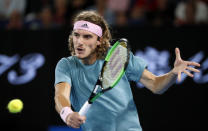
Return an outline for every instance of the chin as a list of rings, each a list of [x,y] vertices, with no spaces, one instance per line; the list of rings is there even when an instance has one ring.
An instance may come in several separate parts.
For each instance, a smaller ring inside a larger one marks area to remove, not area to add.
[[[85,59],[87,57],[83,55],[74,55],[78,58],[81,59]]]

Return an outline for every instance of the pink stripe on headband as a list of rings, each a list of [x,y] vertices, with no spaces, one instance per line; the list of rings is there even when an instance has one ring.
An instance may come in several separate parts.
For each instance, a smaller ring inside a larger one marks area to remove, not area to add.
[[[75,21],[74,28],[73,27],[74,31],[76,29],[81,29],[89,31],[99,36],[100,38],[102,35],[102,28],[99,26],[90,22],[86,21],[77,21],[76,23]]]

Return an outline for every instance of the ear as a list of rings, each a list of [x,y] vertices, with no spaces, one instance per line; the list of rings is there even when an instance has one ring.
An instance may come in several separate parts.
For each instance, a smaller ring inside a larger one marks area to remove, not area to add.
[[[99,41],[97,41],[97,45],[101,45],[101,42]]]
[[[102,37],[100,37],[97,41],[97,45],[101,45],[102,39]]]

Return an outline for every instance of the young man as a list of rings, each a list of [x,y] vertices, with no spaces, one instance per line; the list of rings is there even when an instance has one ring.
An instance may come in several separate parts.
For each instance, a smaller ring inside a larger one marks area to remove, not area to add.
[[[95,12],[89,11],[83,11],[75,17],[73,30],[69,38],[69,48],[72,56],[66,58],[62,58],[57,64],[55,72],[55,97],[56,109],[65,123],[69,126],[74,128],[78,128],[81,126],[83,131],[141,131],[142,129],[140,125],[137,110],[133,100],[132,92],[130,86],[129,81],[141,82],[147,88],[156,94],[161,94],[171,86],[177,79],[180,80],[182,71],[192,78],[194,76],[186,70],[196,72],[200,71],[190,66],[200,66],[198,63],[181,60],[179,49],[175,48],[176,58],[173,69],[168,73],[161,76],[156,76],[146,69],[146,63],[141,58],[135,57],[131,52],[128,66],[125,74],[116,86],[111,90],[107,92],[97,99],[85,116],[80,116],[78,113],[80,109],[89,96],[98,78],[102,65],[104,61],[103,58],[107,52],[110,46],[111,35],[107,24],[103,18]]]

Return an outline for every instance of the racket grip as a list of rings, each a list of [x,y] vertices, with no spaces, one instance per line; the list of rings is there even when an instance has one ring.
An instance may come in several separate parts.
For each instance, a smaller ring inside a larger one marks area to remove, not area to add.
[[[85,103],[81,108],[79,112],[79,113],[81,116],[85,116],[87,112],[91,106],[92,105],[88,103],[90,102],[86,101]]]

